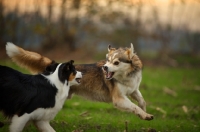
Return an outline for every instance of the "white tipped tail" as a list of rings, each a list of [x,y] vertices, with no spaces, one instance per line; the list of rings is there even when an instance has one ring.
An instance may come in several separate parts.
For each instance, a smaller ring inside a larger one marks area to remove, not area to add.
[[[6,51],[8,56],[12,58],[14,56],[18,54],[19,54],[20,51],[19,50],[17,46],[10,42],[7,42],[6,47]]]
[[[25,68],[32,72],[33,73],[40,73],[44,71],[46,67],[52,63],[53,61],[50,59],[39,54],[35,52],[25,50],[20,47],[17,46],[10,42],[9,41],[6,45],[6,51],[8,56],[17,64],[21,67]]]

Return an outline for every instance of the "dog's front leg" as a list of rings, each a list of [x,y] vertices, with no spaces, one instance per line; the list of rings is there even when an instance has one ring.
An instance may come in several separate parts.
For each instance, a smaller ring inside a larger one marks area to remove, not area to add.
[[[37,127],[39,130],[39,131],[44,132],[57,132],[50,126],[49,121],[35,121],[34,123]]]
[[[139,107],[132,102],[124,95],[124,96],[119,94],[119,92],[115,91],[114,93],[113,91],[112,99],[114,106],[118,108],[119,109],[134,113],[134,114],[138,116],[142,119],[147,120],[151,120],[153,119],[153,115],[149,114],[144,111]]]
[[[143,109],[145,112],[146,110],[146,103],[140,91],[139,92],[139,88],[138,90],[134,91],[130,96],[138,102],[139,107]]]

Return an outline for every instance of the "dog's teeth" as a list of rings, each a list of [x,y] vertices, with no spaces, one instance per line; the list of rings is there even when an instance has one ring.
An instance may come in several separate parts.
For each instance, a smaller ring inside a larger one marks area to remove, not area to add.
[[[109,78],[111,76],[111,72],[109,72]]]
[[[107,79],[113,78],[112,77],[114,73],[112,72],[106,72],[105,75]]]
[[[81,81],[81,79],[80,78],[76,78],[76,80],[79,84]]]
[[[107,77],[110,78],[111,76],[111,72],[108,72]]]
[[[110,74],[109,75],[109,71],[107,74],[107,78],[108,78]]]

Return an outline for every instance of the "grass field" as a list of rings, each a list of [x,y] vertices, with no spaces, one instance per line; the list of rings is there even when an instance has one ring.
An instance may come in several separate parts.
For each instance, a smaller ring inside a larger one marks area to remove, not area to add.
[[[89,101],[75,95],[71,100],[67,100],[62,110],[58,114],[55,119],[51,121],[51,124],[57,132],[120,132],[128,131],[129,132],[173,132],[199,132],[200,130],[200,69],[194,68],[181,68],[145,67],[143,70],[143,78],[140,89],[147,103],[147,112],[154,115],[154,120],[150,121],[145,121],[140,119],[136,116],[130,113],[120,111],[115,108],[110,104]],[[7,132],[8,130],[9,121],[4,118],[0,114],[0,122],[5,124],[0,128],[0,132]],[[32,124],[28,124],[23,132],[35,132],[37,131]],[[7,65],[27,73],[27,72],[17,67],[10,62],[0,62],[1,65]]]

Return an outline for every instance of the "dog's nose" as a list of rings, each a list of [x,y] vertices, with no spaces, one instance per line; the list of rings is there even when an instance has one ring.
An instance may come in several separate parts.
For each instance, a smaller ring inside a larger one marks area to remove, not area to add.
[[[106,72],[108,69],[108,67],[107,66],[103,66],[103,68]]]

